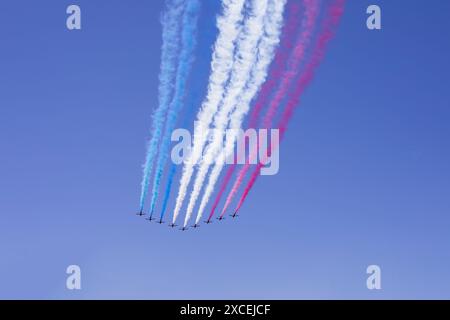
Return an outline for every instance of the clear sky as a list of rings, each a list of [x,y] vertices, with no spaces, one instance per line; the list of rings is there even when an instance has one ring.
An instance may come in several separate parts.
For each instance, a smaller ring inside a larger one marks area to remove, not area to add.
[[[235,221],[228,220],[183,233],[145,221],[134,215],[138,207],[141,173],[150,126],[150,116],[156,105],[161,41],[160,14],[164,1],[15,0],[1,2],[0,11],[0,298],[161,298],[165,299],[314,298],[450,298],[450,149],[449,34],[450,2],[438,0],[348,0],[342,23],[315,78],[293,118],[281,149],[279,174],[260,178]],[[196,110],[206,88],[212,47],[216,34],[215,17],[220,11],[219,1],[203,1],[198,48],[188,100]],[[67,31],[65,23],[67,5],[77,3],[82,9],[82,31]],[[382,31],[369,31],[365,25],[367,5],[378,4],[382,7]],[[80,265],[82,273],[82,291],[68,291],[65,286],[67,265]],[[373,263],[382,269],[382,290],[366,289],[366,268]]]

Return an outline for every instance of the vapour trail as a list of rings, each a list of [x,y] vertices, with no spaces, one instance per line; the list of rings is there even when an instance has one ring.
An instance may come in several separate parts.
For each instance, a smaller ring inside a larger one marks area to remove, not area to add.
[[[267,78],[268,68],[273,59],[275,50],[280,41],[280,35],[283,22],[283,16],[286,0],[270,0],[263,21],[264,28],[262,37],[259,42],[255,53],[257,58],[251,70],[251,77],[247,82],[246,87],[241,91],[240,96],[237,101],[237,105],[232,110],[229,116],[230,121],[228,133],[225,138],[225,147],[223,148],[222,143],[224,131],[220,131],[222,135],[217,143],[213,145],[216,149],[216,155],[219,151],[220,153],[215,162],[202,198],[196,220],[196,225],[201,219],[205,208],[214,189],[216,183],[225,164],[225,160],[233,154],[234,146],[239,134],[245,116],[250,108],[250,103]],[[225,125],[229,122],[227,118]]]
[[[283,99],[285,98],[295,79],[301,71],[301,65],[305,57],[307,48],[314,33],[317,18],[319,11],[319,0],[302,0],[305,8],[304,19],[301,26],[301,32],[297,39],[295,46],[288,60],[288,63],[281,75],[279,79],[279,84],[273,95],[272,100],[270,101],[268,109],[263,121],[263,128],[269,129],[271,126]],[[249,163],[245,164],[240,171],[236,180],[226,200],[221,216],[223,216],[225,212],[244,179],[248,170],[249,170],[251,161]],[[250,157],[254,160],[257,156],[258,148],[253,148]],[[258,117],[259,113],[254,116]]]
[[[325,54],[326,48],[329,42],[334,36],[336,28],[344,11],[345,0],[335,0],[329,9],[323,25],[323,30],[318,39],[312,55],[311,60],[306,67],[304,74],[297,81],[295,89],[289,95],[289,100],[279,122],[280,136],[280,142],[283,137],[294,110],[299,103],[301,97],[306,87],[310,83],[314,76],[316,68],[319,66]],[[242,195],[236,208],[236,212],[240,209],[248,194],[260,173],[262,165],[258,164],[253,172],[249,181]],[[270,145],[268,148],[268,153],[270,153]]]
[[[164,195],[161,212],[160,217],[160,221],[162,221],[166,211],[172,185],[174,176],[175,176],[176,170],[176,165],[174,164],[172,164],[169,172],[168,179],[165,192]]]
[[[191,120],[195,115],[198,110],[193,106],[199,105],[200,101],[200,88],[197,83],[190,82],[189,87],[189,99],[185,100],[185,104],[191,107],[188,107],[187,111],[183,116],[183,124],[180,128],[187,128]],[[172,162],[167,178],[166,186],[162,203],[160,215],[160,222],[162,222],[166,212],[167,212],[168,203],[170,196],[173,184],[173,180],[175,179],[178,165]],[[201,75],[204,71],[197,75],[197,76]],[[202,63],[201,61],[197,63]],[[196,72],[198,71],[196,68]]]
[[[207,222],[209,222],[213,216],[222,196],[226,189],[226,188],[232,177],[235,169],[236,168],[236,164],[232,164],[227,171],[218,193],[216,197],[214,202],[207,220]]]
[[[165,128],[160,147],[155,169],[150,207],[150,214],[152,216],[159,192],[162,175],[168,158],[170,153],[171,135],[177,124],[178,116],[184,105],[183,100],[185,96],[186,87],[187,83],[194,59],[194,53],[196,42],[197,23],[200,10],[200,0],[187,0],[185,11],[182,18],[181,49],[175,83],[175,90],[173,98],[168,110]]]
[[[268,0],[252,0],[248,16],[244,23],[243,31],[238,38],[235,59],[229,81],[226,87],[226,93],[217,111],[214,115],[214,129],[212,137],[205,149],[204,155],[200,162],[198,171],[190,197],[185,217],[184,226],[186,226],[192,214],[194,206],[199,194],[209,168],[209,164],[215,159],[216,153],[220,148],[223,142],[223,132],[226,128],[229,118],[229,113],[235,108],[237,101],[249,78],[252,67],[256,60],[256,56],[258,44],[264,32],[264,18],[267,11]]]
[[[176,173],[177,169],[177,164],[172,163],[167,177],[167,181],[166,188],[164,194],[162,206],[161,205],[160,221],[163,221],[167,208],[169,199],[170,198],[171,190]],[[194,111],[198,111],[193,108],[189,108],[187,113],[182,117],[184,117],[183,124],[182,128],[186,128],[189,124],[188,123],[194,116]],[[185,102],[190,106],[194,106],[199,104],[196,98],[193,98],[193,96],[197,97],[198,96],[197,92],[192,93],[192,86],[191,89],[191,94],[190,92],[191,99]]]
[[[255,128],[259,117],[263,107],[267,105],[271,94],[279,80],[285,67],[286,62],[289,56],[290,50],[295,42],[295,37],[300,16],[300,2],[296,1],[289,1],[286,11],[288,16],[282,31],[282,37],[280,45],[276,52],[272,66],[271,66],[268,78],[262,87],[250,114],[248,126],[250,128]],[[227,186],[230,181],[237,166],[235,163],[229,166],[218,193],[215,199],[207,221],[210,221],[213,216],[222,196],[225,191]]]
[[[165,120],[165,116],[170,103],[171,96],[173,91],[173,84],[175,79],[176,67],[176,62],[179,50],[179,45],[180,41],[179,36],[180,23],[184,6],[184,0],[169,0],[167,3],[167,8],[161,19],[162,27],[162,36],[161,59],[158,94],[158,106],[152,117],[152,129],[151,127],[152,136],[148,144],[146,158],[143,168],[143,178],[141,184],[140,207],[140,212],[144,210],[145,201],[148,191],[150,176],[152,172],[154,160],[156,156]]]
[[[197,116],[197,120],[194,125],[194,134],[192,150],[184,165],[172,221],[174,224],[178,216],[185,197],[194,168],[201,156],[207,137],[207,131],[214,115],[222,99],[225,85],[229,78],[233,62],[234,53],[238,36],[241,32],[244,16],[243,12],[245,0],[222,0],[223,10],[222,15],[217,18],[217,25],[219,33],[214,46],[214,51],[212,56],[211,69],[209,80],[207,95]]]

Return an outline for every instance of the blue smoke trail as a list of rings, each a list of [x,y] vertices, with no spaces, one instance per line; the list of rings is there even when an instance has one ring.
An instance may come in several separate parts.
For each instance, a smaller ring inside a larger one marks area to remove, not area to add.
[[[140,206],[140,212],[144,210],[145,199],[147,195],[149,183],[149,179],[152,172],[154,159],[156,156],[159,143],[164,125],[165,115],[169,107],[176,71],[176,61],[179,50],[179,45],[180,41],[179,36],[180,23],[183,11],[184,4],[184,0],[169,0],[167,3],[167,10],[163,15],[161,20],[163,32],[162,33],[161,62],[159,80],[158,96],[159,102],[158,106],[152,117],[152,129],[153,135],[148,145],[145,163],[143,167],[143,177],[141,185]]]
[[[190,106],[187,110],[183,117],[184,118],[182,128],[187,128],[194,117],[196,113],[194,113],[198,110],[191,106],[198,106],[202,103],[204,86],[207,86],[208,83],[202,83],[199,81],[190,84],[190,88],[188,101],[186,103],[187,106]],[[173,184],[177,170],[177,165],[173,163],[171,166],[168,174],[166,188],[164,192],[164,196],[161,209],[160,217],[160,221],[162,221],[165,215],[167,208],[171,192],[171,188]],[[197,77],[208,79],[210,68],[210,61],[207,59],[196,60],[196,73]],[[209,17],[211,23],[215,22],[215,17]],[[208,30],[202,30],[203,33]],[[208,19],[208,16],[203,18]],[[205,23],[206,19],[202,21]]]
[[[160,221],[162,221],[164,217],[167,208],[168,202],[170,196],[172,184],[176,174],[177,166],[174,162],[172,164],[168,175],[166,188],[164,194],[164,195],[160,217]],[[196,88],[195,90],[191,90],[189,102],[187,102],[187,106],[194,106],[199,105],[201,97],[199,93],[200,88]],[[182,128],[187,128],[189,121],[193,119],[195,108],[190,107],[187,111],[189,111],[184,115],[184,119]]]
[[[196,40],[197,22],[200,10],[200,4],[199,0],[189,0],[183,18],[183,28],[181,36],[182,45],[176,77],[175,88],[175,93],[169,108],[166,125],[159,152],[154,176],[151,202],[150,209],[151,214],[153,213],[160,186],[162,174],[169,155],[171,140],[171,135],[176,125],[178,116],[183,106],[183,99],[185,95],[185,90],[188,78],[194,59],[194,51],[196,44]]]
[[[168,177],[168,181],[167,183],[163,201],[162,208],[160,216],[160,221],[162,221],[165,214],[169,198],[171,190],[171,188],[174,176],[175,176],[177,166],[174,164],[172,164],[171,167]]]
[[[160,220],[162,221],[166,213],[167,205],[169,201],[170,193],[172,189],[173,180],[177,171],[177,166],[174,162],[170,167],[169,173],[167,177],[167,182],[166,189],[164,192],[164,196],[162,204],[161,211]],[[201,88],[199,88],[190,94],[190,98],[187,104],[189,106],[195,106],[199,105],[201,96],[199,92]],[[191,121],[196,109],[192,108],[189,108],[184,116],[183,124],[182,128],[186,128],[190,119]],[[205,71],[201,72],[207,75]]]

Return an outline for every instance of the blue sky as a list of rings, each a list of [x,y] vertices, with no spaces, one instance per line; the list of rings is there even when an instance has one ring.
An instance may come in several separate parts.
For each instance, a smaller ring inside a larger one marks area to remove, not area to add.
[[[161,35],[159,17],[164,1],[14,1],[2,2],[0,13],[0,148],[0,298],[140,298],[185,299],[206,298],[271,298],[275,299],[326,298],[450,298],[450,197],[449,104],[450,44],[448,40],[450,2],[414,0],[404,1],[348,1],[340,29],[291,123],[280,152],[280,173],[261,177],[242,208],[240,219],[201,227],[197,232],[182,233],[134,217],[139,198],[141,171],[152,110],[156,107]],[[187,105],[199,105],[206,87],[211,51],[216,34],[214,23],[220,8],[218,1],[203,1],[199,41]],[[82,31],[68,31],[65,25],[66,7],[74,2],[82,8]],[[368,31],[365,24],[367,5],[378,4],[382,7],[383,30]],[[82,267],[82,291],[67,291],[65,270],[72,263]],[[382,269],[382,290],[372,292],[366,288],[366,266],[377,263]]]

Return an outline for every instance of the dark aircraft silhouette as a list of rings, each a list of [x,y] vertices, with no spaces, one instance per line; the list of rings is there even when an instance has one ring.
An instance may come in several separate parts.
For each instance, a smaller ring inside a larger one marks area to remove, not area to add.
[[[220,221],[226,219],[222,216],[220,216],[216,219]]]
[[[239,216],[237,213],[237,211],[235,212],[231,215],[230,216],[230,217],[235,218]]]
[[[169,227],[173,228],[177,226],[176,224],[172,223],[168,225]]]
[[[185,231],[189,229],[187,227],[183,227],[179,229],[182,231]]]
[[[139,212],[135,214],[139,216],[144,216],[145,214],[145,212],[144,214],[142,210]]]
[[[160,220],[155,223],[162,224],[165,222],[161,220],[163,219],[160,219]]]
[[[191,227],[193,228],[196,229],[194,228],[198,228],[201,226],[199,224],[195,224]]]
[[[210,224],[213,222],[209,219],[206,221],[205,222],[206,224]]]
[[[149,215],[149,218],[145,219],[147,220],[151,221],[150,222],[156,219],[154,218],[153,217],[153,211],[151,211]]]

